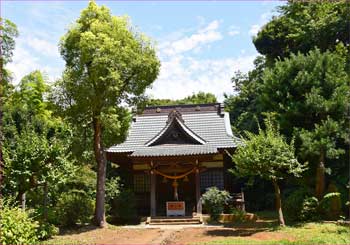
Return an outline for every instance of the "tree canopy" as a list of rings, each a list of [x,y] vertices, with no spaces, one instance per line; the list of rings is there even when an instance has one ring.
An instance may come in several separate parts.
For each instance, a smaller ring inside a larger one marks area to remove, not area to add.
[[[288,3],[278,8],[279,15],[275,17],[262,28],[254,39],[253,42],[259,53],[265,55],[269,61],[273,62],[275,58],[282,58],[289,57],[290,54],[299,52],[306,54],[315,47],[319,48],[323,52],[329,50],[334,50],[336,45],[341,42],[345,45],[349,45],[350,43],[348,32],[348,21],[350,16],[349,12],[350,8],[346,1],[302,2],[289,1]]]
[[[305,165],[298,162],[297,158],[295,156],[294,141],[290,144],[287,143],[285,138],[279,133],[276,127],[272,125],[271,118],[265,121],[266,130],[260,129],[257,135],[250,132],[246,132],[247,138],[243,140],[242,145],[239,146],[236,152],[232,156],[235,166],[233,172],[239,176],[243,176],[253,177],[258,176],[267,180],[272,181],[275,189],[276,201],[276,208],[279,214],[279,220],[281,225],[284,225],[285,223],[282,211],[280,192],[278,181],[283,179],[290,175],[297,177],[300,177],[302,172],[305,170]]]
[[[348,76],[346,72],[346,50],[341,44],[336,52],[327,51],[322,54],[318,49],[310,51],[307,55],[300,54],[291,56],[282,61],[277,61],[274,67],[265,70],[260,92],[261,104],[265,111],[272,111],[277,113],[278,120],[284,133],[290,137],[293,135],[298,137],[301,142],[300,154],[304,157],[308,155],[318,156],[318,168],[316,178],[316,195],[319,199],[323,196],[325,183],[324,176],[325,172],[324,167],[326,157],[329,159],[336,157],[341,153],[346,152],[335,143],[346,140],[348,129],[345,112],[349,103],[349,97]]]
[[[14,92],[10,100],[4,105],[4,134],[6,139],[4,142],[4,151],[6,186],[7,191],[13,190],[18,193],[18,197],[24,206],[26,192],[33,189],[46,184],[58,183],[67,179],[73,171],[73,166],[68,151],[70,133],[66,124],[59,118],[55,118],[51,116],[51,111],[47,109],[49,103],[43,99],[48,91],[48,87],[44,77],[40,71],[35,71],[23,77],[19,85],[19,90]]]
[[[296,152],[299,158],[310,163],[310,170],[306,173],[311,180],[316,179],[315,195],[320,199],[324,193],[327,182],[326,173],[331,174],[333,170],[337,169],[337,173],[344,177],[337,178],[339,185],[345,188],[348,177],[341,174],[348,171],[348,153],[344,154],[349,144],[349,134],[347,113],[349,106],[349,93],[349,37],[347,33],[350,6],[346,1],[328,2],[298,2],[290,1],[278,8],[279,15],[272,18],[259,32],[253,40],[254,45],[261,55],[255,61],[255,68],[246,74],[238,73],[232,78],[234,95],[226,96],[225,103],[230,113],[233,131],[239,134],[244,134],[245,130],[252,132],[258,132],[258,125],[262,122],[264,113],[269,112],[275,113],[281,132],[290,141],[294,136],[296,144]]]
[[[3,156],[3,123],[2,125],[3,117],[3,108],[4,104],[12,91],[12,87],[9,82],[10,82],[11,77],[9,73],[5,68],[5,65],[12,60],[13,52],[15,45],[15,39],[18,35],[17,26],[9,20],[0,17],[0,37],[1,41],[0,50],[0,188],[2,190],[3,178],[4,165]],[[0,190],[0,200],[2,196],[2,191]]]
[[[109,9],[104,6],[99,7],[95,2],[91,1],[86,9],[82,11],[80,16],[75,23],[62,38],[60,45],[61,54],[66,63],[65,73],[59,85],[60,90],[67,100],[63,100],[67,113],[73,114],[75,118],[80,118],[84,122],[92,126],[94,133],[94,151],[97,164],[98,180],[97,184],[95,220],[98,225],[104,226],[105,222],[104,202],[105,196],[105,182],[106,162],[102,138],[104,129],[113,126],[113,122],[118,122],[125,114],[121,106],[121,103],[134,104],[147,88],[157,77],[160,64],[150,39],[131,26],[129,20],[125,17],[112,16]]]
[[[145,105],[147,106],[168,105],[173,105],[192,104],[198,104],[213,103],[217,103],[217,99],[215,95],[211,93],[199,92],[197,93],[186,97],[182,99],[175,100],[167,99],[152,99],[152,98],[145,101]]]

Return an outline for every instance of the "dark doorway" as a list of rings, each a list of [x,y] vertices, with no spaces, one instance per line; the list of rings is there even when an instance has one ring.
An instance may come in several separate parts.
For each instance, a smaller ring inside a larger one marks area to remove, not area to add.
[[[156,210],[157,216],[166,216],[166,201],[174,201],[174,194],[173,181],[175,180],[170,179],[166,179],[158,174],[156,180],[157,181],[156,186],[156,204],[157,202]],[[195,181],[194,174],[188,174],[186,181],[184,178],[177,180],[178,186],[178,193],[179,201],[185,201],[186,209],[186,216],[192,216],[192,213],[196,211],[195,207],[196,207],[195,185]]]

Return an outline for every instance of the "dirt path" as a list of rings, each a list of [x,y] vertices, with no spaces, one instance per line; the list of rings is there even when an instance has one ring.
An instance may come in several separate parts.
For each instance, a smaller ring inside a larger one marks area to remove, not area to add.
[[[268,225],[263,221],[252,224],[249,224],[232,227],[212,226],[187,227],[182,226],[154,227],[112,227],[101,229],[91,226],[72,231],[56,237],[46,242],[49,244],[160,244],[164,245],[169,244],[179,244],[200,243],[224,240],[231,237],[235,237],[238,239],[252,239],[256,241],[285,239],[289,240],[293,240],[292,236],[278,232],[272,232]]]
[[[140,228],[136,229],[116,228],[106,228],[102,229],[94,227],[86,227],[81,229],[67,232],[64,234],[57,236],[52,239],[45,242],[45,244],[158,244],[162,236],[164,236],[162,230],[157,228],[153,229],[148,229]]]
[[[179,229],[163,229],[159,232],[161,232],[160,236],[150,242],[150,244],[159,244],[164,245],[173,243],[172,241],[174,237],[175,233],[179,231]]]
[[[202,227],[200,228],[188,228],[180,230],[175,231],[169,239],[168,239],[166,244],[178,244],[201,243],[206,243],[214,241],[224,240],[231,237],[236,237],[240,239],[244,239],[247,238],[258,241],[271,240],[277,240],[282,239],[293,240],[293,237],[288,237],[284,234],[271,232],[267,231],[257,231],[249,229],[240,229],[220,227]]]

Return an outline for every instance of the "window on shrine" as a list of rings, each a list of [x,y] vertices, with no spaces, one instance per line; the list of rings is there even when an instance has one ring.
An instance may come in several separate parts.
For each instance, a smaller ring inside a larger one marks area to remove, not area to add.
[[[148,174],[142,173],[140,174],[135,174],[133,179],[135,180],[133,182],[134,186],[134,192],[139,193],[149,192],[150,190],[150,178]]]
[[[200,183],[201,191],[202,193],[206,191],[207,188],[215,186],[219,189],[222,190],[224,189],[224,184],[223,171],[221,170],[208,170],[206,171],[201,173],[200,176]]]

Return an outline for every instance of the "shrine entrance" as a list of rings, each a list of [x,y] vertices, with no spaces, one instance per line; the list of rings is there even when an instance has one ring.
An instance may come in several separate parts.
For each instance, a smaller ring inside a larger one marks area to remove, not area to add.
[[[156,216],[167,216],[166,206],[167,202],[176,201],[185,202],[185,216],[192,216],[193,212],[196,212],[196,207],[195,184],[195,177],[193,173],[187,176],[187,178],[180,179],[175,181],[176,180],[167,179],[160,175],[157,175],[156,180]],[[174,185],[177,185],[176,190],[177,188],[177,200],[175,197],[176,194],[174,189],[175,189]]]
[[[200,197],[199,174],[199,164],[183,163],[159,164],[157,165],[152,162],[153,166],[150,171],[151,175],[151,191],[150,195],[151,203],[151,216],[191,216],[195,213],[201,213],[201,206],[199,198]]]

